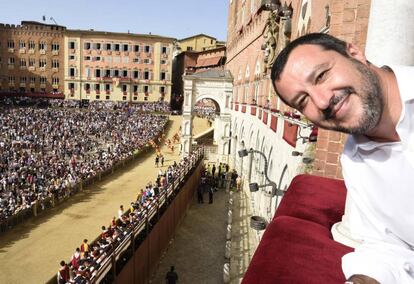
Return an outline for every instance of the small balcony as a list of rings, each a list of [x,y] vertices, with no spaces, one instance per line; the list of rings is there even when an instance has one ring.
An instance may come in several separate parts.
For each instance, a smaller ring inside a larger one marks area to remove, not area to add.
[[[8,70],[14,70],[14,64],[8,64]]]
[[[26,53],[26,49],[24,48],[20,48],[19,50],[19,54],[25,54]]]
[[[8,48],[8,52],[10,53],[14,53],[14,48]]]
[[[39,54],[44,55],[46,54],[46,50],[45,49],[41,49],[40,51],[39,49]]]
[[[56,55],[54,56],[59,55],[59,50],[52,50],[52,55]]]
[[[28,69],[30,71],[35,71],[36,69],[36,67],[34,66],[29,66]]]
[[[35,52],[35,50],[33,49],[29,49],[28,52],[28,54],[34,54]]]

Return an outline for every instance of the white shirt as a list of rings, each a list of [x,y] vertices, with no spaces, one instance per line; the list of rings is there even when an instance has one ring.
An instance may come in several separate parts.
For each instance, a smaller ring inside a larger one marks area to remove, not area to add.
[[[344,149],[341,159],[343,174],[351,203],[349,215],[350,230],[353,238],[363,239],[363,244],[354,251],[344,256],[342,260],[342,266],[346,279],[355,274],[362,274],[372,277],[382,284],[395,283],[414,283],[414,83],[414,67],[404,67],[400,66],[392,68],[396,76],[403,106],[401,116],[396,128],[401,141],[381,143],[372,141],[362,135],[350,135]]]

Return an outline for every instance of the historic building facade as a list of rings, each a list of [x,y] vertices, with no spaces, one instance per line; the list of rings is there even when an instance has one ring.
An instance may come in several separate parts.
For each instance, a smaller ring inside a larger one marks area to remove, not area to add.
[[[178,47],[181,51],[202,51],[216,48],[225,46],[225,42],[218,41],[216,38],[208,35],[202,34],[198,34],[196,35],[181,39],[177,41]]]
[[[67,99],[90,100],[107,100],[137,102],[148,101],[170,100],[171,92],[171,83],[173,44],[174,39],[162,36],[77,30],[68,30],[65,35],[65,58],[64,62],[65,72],[65,94]]]
[[[36,22],[22,21],[21,25],[17,25],[0,24],[0,93],[7,95],[14,95],[16,94],[28,96],[47,97],[63,97],[64,73],[64,35],[66,28],[62,26],[45,24]]]

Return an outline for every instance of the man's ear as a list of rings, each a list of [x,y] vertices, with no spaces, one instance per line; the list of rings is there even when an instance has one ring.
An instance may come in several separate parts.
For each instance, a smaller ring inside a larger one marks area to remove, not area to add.
[[[358,47],[352,43],[347,43],[347,53],[353,58],[357,60],[366,65],[367,64],[368,64],[366,57],[363,51]]]

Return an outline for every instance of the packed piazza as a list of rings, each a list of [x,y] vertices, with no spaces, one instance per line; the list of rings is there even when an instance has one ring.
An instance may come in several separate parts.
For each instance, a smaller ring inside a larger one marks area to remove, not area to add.
[[[0,125],[2,134],[0,138],[0,224],[22,211],[31,208],[34,204],[38,204],[42,210],[47,205],[45,200],[60,199],[70,196],[74,185],[109,169],[119,162],[143,149],[153,140],[158,138],[162,134],[167,122],[170,111],[168,104],[164,102],[146,103],[129,105],[121,102],[92,102],[84,106],[80,101],[66,100],[19,98],[0,98]]]

